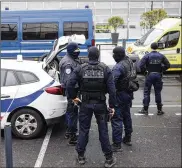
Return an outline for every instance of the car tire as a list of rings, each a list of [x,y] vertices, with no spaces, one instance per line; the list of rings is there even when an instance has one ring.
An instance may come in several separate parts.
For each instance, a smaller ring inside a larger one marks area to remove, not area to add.
[[[11,119],[12,129],[13,134],[17,137],[23,139],[32,139],[37,137],[41,134],[41,130],[42,132],[44,126],[44,122],[40,115],[35,110],[29,109],[21,109],[17,111],[13,114],[13,115]],[[23,132],[21,130],[22,128]],[[29,120],[30,118],[30,122]]]

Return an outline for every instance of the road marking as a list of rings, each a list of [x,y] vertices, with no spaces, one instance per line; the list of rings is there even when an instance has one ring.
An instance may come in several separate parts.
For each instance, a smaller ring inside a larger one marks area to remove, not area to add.
[[[181,129],[181,127],[173,127],[161,126],[157,126],[147,125],[149,126],[145,125],[133,125],[133,127],[147,128],[158,128],[171,129]]]
[[[47,132],[45,137],[40,151],[34,167],[34,168],[37,167],[41,167],[45,154],[47,149],[48,145],[52,132],[53,127],[50,127]]]
[[[163,107],[181,107],[181,105],[163,105]],[[142,105],[132,105],[133,108],[142,108],[144,106]],[[155,105],[150,105],[149,108],[152,107],[153,108],[154,107],[158,107]]]
[[[181,115],[181,113],[175,113],[175,115]]]
[[[138,114],[138,116],[145,115],[147,114],[135,113],[133,114],[137,116]],[[148,113],[148,115],[155,115],[152,113]]]

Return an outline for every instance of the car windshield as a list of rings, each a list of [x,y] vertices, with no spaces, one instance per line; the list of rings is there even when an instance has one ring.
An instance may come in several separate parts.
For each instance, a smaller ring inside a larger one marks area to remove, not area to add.
[[[146,46],[152,43],[157,37],[162,35],[163,31],[162,29],[155,29],[153,28],[151,29],[140,39],[135,42],[135,45],[140,46],[138,45]]]

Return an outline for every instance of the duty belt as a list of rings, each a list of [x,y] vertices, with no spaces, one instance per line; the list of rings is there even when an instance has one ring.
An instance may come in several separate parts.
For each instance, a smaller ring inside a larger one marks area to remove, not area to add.
[[[80,94],[82,94],[82,101],[84,102],[85,101],[94,102],[98,102],[105,101],[105,95],[103,93],[99,92],[89,93],[91,92],[85,92]]]

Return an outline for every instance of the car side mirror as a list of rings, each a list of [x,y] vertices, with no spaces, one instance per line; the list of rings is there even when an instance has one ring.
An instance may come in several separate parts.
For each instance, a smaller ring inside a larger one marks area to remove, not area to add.
[[[165,48],[165,44],[161,42],[158,42],[158,49],[164,49]]]

